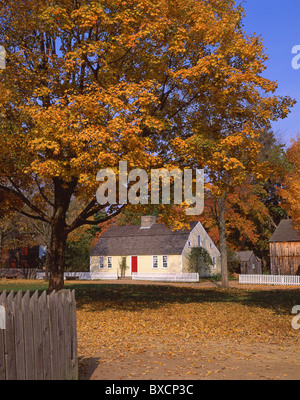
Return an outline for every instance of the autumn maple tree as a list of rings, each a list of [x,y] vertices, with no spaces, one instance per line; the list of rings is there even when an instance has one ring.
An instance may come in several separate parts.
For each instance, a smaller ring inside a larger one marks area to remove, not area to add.
[[[255,181],[267,179],[272,172],[273,164],[261,160],[262,136],[266,130],[271,128],[271,121],[286,117],[290,109],[294,104],[294,100],[288,97],[276,96],[277,83],[264,78],[262,74],[265,69],[265,64],[267,57],[264,52],[262,40],[256,36],[247,36],[242,28],[243,10],[239,9],[240,13],[235,15],[226,26],[229,39],[220,45],[219,52],[207,69],[214,69],[217,79],[213,82],[208,79],[199,89],[202,98],[206,97],[206,102],[200,101],[193,108],[193,112],[188,119],[189,133],[173,140],[174,152],[183,159],[186,164],[204,168],[206,173],[206,189],[214,200],[219,237],[219,245],[221,254],[222,274],[222,285],[224,289],[228,287],[227,248],[226,241],[226,200],[228,196],[234,189],[250,179]]]
[[[268,270],[269,266],[269,240],[281,220],[287,217],[287,213],[280,201],[280,199],[277,188],[282,186],[283,178],[290,169],[290,164],[287,159],[284,147],[280,140],[272,130],[265,130],[259,139],[261,146],[260,162],[263,163],[267,162],[271,173],[269,173],[267,179],[259,179],[255,180],[253,176],[248,178],[240,185],[234,186],[231,191],[227,193],[225,205],[226,232],[227,246],[235,251],[244,250],[253,250],[255,254],[262,260],[264,270]],[[218,216],[216,200],[207,189],[205,200],[205,208],[200,220],[207,230],[215,243],[219,244],[218,220]]]
[[[62,289],[66,240],[70,232],[84,224],[95,224],[93,216],[102,209],[95,199],[97,184],[95,177],[98,170],[105,167],[116,168],[119,158],[146,167],[151,160],[150,141],[147,135],[142,135],[143,130],[151,128],[154,124],[159,132],[162,123],[145,111],[145,107],[155,101],[155,96],[150,92],[154,84],[151,72],[142,78],[145,68],[138,62],[148,58],[148,66],[158,58],[148,52],[147,44],[154,8],[141,2],[141,6],[146,7],[138,12],[129,3],[119,2],[62,1],[54,2],[28,0],[24,2],[8,1],[0,5],[0,41],[5,44],[7,56],[7,69],[1,72],[0,82],[1,176],[0,189],[11,194],[13,209],[16,205],[15,199],[21,199],[23,206],[16,209],[27,217],[51,224],[51,237],[48,252],[48,261],[50,268],[49,291]],[[67,224],[67,215],[73,196],[85,201],[85,205],[73,220]],[[104,221],[120,212],[120,207],[105,208]],[[47,211],[51,207],[50,216]]]
[[[247,38],[240,28],[243,11],[234,1],[222,0],[130,0],[126,1],[116,0],[7,0],[0,3],[0,43],[5,46],[7,54],[7,69],[0,71],[0,189],[11,195],[11,207],[29,218],[50,224],[51,232],[48,259],[50,271],[49,290],[63,288],[64,257],[68,235],[80,226],[98,224],[116,216],[124,205],[100,206],[95,196],[98,185],[96,174],[101,168],[112,168],[117,172],[119,161],[128,161],[128,168],[141,168],[145,170],[166,165],[191,165],[190,156],[193,150],[193,165],[206,166],[212,191],[219,201],[221,251],[224,255],[224,199],[230,185],[241,182],[249,172],[262,172],[256,160],[260,127],[272,118],[286,115],[291,101],[273,96],[261,96],[259,90],[268,93],[275,91],[276,85],[260,76],[265,58],[260,41],[255,37]],[[72,219],[68,218],[71,202],[75,197],[83,207]],[[172,147],[186,150],[178,157],[170,151]]]
[[[287,157],[291,165],[291,170],[286,175],[283,185],[283,187],[279,189],[279,193],[283,200],[283,204],[286,208],[289,214],[292,218],[295,223],[297,228],[300,229],[300,135],[297,139],[292,141],[292,145],[287,151]]]
[[[83,224],[94,224],[115,217],[122,207],[106,207],[98,205],[95,195],[98,184],[95,177],[99,169],[108,167],[117,170],[119,160],[127,161],[129,167],[141,167],[148,170],[155,165],[163,166],[168,156],[168,144],[171,138],[186,131],[185,122],[204,92],[198,89],[208,82],[214,83],[218,73],[216,66],[220,51],[230,40],[231,22],[240,12],[231,1],[203,1],[131,0],[125,2],[117,0],[96,0],[24,1],[8,0],[0,4],[0,42],[6,47],[7,69],[0,72],[0,162],[1,166],[0,189],[10,194],[12,201],[10,206],[29,218],[47,223],[51,226],[51,238],[48,250],[50,273],[49,290],[63,288],[64,256],[67,236]],[[66,221],[71,201],[75,196],[85,205],[72,221]],[[101,215],[100,220],[95,220],[94,215]],[[21,208],[16,200],[23,202]]]

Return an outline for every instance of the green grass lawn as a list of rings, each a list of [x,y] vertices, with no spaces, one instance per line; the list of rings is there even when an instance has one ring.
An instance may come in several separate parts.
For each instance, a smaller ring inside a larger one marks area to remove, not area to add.
[[[41,280],[42,281],[32,280],[34,281],[28,280],[24,280],[4,279],[0,279],[0,292],[6,290],[7,292],[12,291],[16,291],[14,292],[20,291],[18,290],[25,291],[29,290],[32,292],[37,291],[35,290],[42,291],[47,290],[48,286],[48,283]]]
[[[77,303],[80,308],[84,303],[96,302],[100,302],[105,309],[106,303],[112,305],[119,309],[146,305],[146,307],[152,308],[156,308],[164,304],[169,304],[208,303],[233,303],[266,308],[281,313],[289,313],[294,305],[300,305],[300,289],[291,287],[261,286],[243,286],[226,290],[219,288],[210,288],[204,289],[197,285],[182,287],[166,283],[165,285],[145,284],[134,285],[130,284],[110,284],[96,281],[90,282],[79,281],[81,282],[70,281],[65,283],[65,289],[75,289]],[[48,282],[33,280],[16,280],[2,279],[0,282],[0,293],[4,290],[8,292],[12,290],[16,292],[20,290],[24,292],[28,290],[32,293],[37,290],[41,292],[48,289]]]

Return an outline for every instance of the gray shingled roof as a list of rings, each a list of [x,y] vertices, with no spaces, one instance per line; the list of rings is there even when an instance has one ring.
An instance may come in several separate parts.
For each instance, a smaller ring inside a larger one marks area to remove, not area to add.
[[[282,220],[279,225],[270,239],[270,242],[296,242],[300,241],[300,234],[299,230],[297,230],[293,229],[294,225],[293,221],[290,219],[285,219],[287,220]]]
[[[190,223],[190,230],[172,230],[168,228],[163,224],[154,224],[149,228],[141,228],[140,225],[120,226],[111,226],[99,239],[97,243],[91,252],[90,256],[116,256],[139,255],[176,255],[181,254],[190,234],[191,230],[196,226],[197,222]]]
[[[239,251],[235,252],[236,256],[240,259],[241,262],[245,262],[249,261],[250,258],[253,253],[253,251]]]

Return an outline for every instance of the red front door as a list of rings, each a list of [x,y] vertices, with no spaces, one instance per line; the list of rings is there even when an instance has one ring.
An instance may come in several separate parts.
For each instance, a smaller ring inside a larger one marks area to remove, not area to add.
[[[138,260],[137,256],[131,256],[131,273],[137,273],[138,271]]]

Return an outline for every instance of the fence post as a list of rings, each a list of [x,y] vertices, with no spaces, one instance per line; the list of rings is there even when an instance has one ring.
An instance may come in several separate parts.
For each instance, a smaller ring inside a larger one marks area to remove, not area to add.
[[[5,356],[6,368],[6,380],[16,380],[17,376],[16,375],[16,368],[15,347],[14,320],[15,320],[12,308],[12,304],[14,293],[12,290],[7,297],[5,302],[6,316],[6,323],[5,336],[4,334],[5,340],[5,348],[6,352]]]

